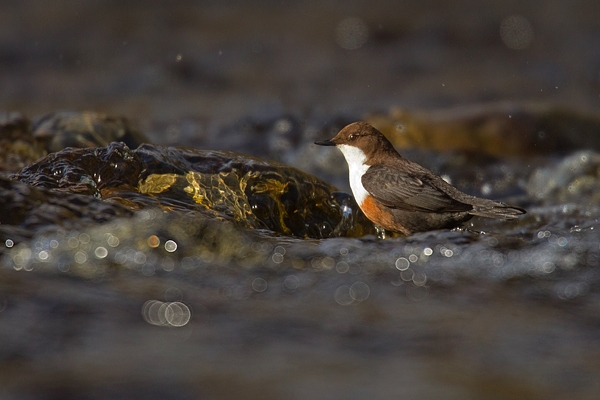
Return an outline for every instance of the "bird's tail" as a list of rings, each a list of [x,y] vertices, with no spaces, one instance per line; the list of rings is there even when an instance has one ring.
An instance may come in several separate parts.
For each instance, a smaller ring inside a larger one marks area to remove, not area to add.
[[[526,214],[526,210],[522,208],[513,206],[507,205],[501,202],[491,201],[484,203],[486,204],[474,205],[473,210],[468,213],[472,215],[484,217],[488,218],[507,219],[505,220],[514,219],[521,215]]]

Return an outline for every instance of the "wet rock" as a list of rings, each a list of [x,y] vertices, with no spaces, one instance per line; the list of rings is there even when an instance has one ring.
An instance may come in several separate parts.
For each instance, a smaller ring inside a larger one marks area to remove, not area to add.
[[[46,188],[91,195],[100,198],[102,189],[107,188],[127,187],[131,188],[137,186],[137,179],[141,171],[142,166],[138,156],[123,143],[113,143],[105,148],[94,148],[78,149],[70,148],[51,154],[19,171],[14,178],[31,185]]]
[[[105,146],[112,142],[117,141],[126,143],[129,147],[134,148],[149,141],[143,133],[124,117],[114,117],[94,112],[59,111],[36,118],[32,124],[27,117],[15,112],[0,112],[0,171],[15,172],[49,153],[56,152],[68,147],[80,148]]]
[[[46,154],[46,152],[42,145],[33,138],[31,132],[31,123],[26,117],[19,113],[15,112],[0,112],[0,172],[15,172]]]
[[[36,187],[20,182],[12,181],[0,176],[0,241],[9,239],[16,243],[22,242],[31,238],[34,234],[60,228],[69,229],[80,229],[86,226],[101,223],[118,217],[131,216],[131,210],[115,203],[101,201],[90,196],[85,196],[69,192],[54,191],[41,187]]]
[[[129,147],[134,148],[143,143],[149,142],[145,135],[127,119],[123,117],[116,117],[89,111],[80,112],[72,111],[60,111],[45,115],[34,120],[33,125],[33,137],[43,143],[48,152],[56,152],[68,147],[84,148],[105,146],[112,142],[117,141],[126,143]]]

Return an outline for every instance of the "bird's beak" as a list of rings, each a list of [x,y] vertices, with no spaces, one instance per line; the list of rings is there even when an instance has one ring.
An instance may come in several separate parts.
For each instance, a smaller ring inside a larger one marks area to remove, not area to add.
[[[336,142],[335,144],[332,140],[325,140],[323,141],[317,141],[313,142],[317,145],[326,146],[336,146]]]

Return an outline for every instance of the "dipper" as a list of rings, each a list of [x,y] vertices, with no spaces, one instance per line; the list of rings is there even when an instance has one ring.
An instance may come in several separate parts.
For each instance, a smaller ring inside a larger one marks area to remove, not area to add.
[[[440,177],[420,165],[402,157],[384,135],[368,123],[356,122],[344,127],[333,139],[314,142],[318,145],[336,146],[343,154],[348,164],[350,185],[354,196],[365,216],[375,224],[387,230],[407,235],[412,233],[439,229],[454,228],[475,216],[509,220],[526,213],[524,209],[507,205],[500,202],[467,195],[446,182]]]

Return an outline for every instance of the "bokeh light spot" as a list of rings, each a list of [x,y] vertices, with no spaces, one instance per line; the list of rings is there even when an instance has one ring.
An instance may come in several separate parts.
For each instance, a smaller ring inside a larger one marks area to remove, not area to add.
[[[157,248],[160,244],[160,240],[157,235],[152,235],[148,237],[147,242],[148,246],[152,248]]]
[[[321,262],[323,269],[330,270],[334,268],[336,264],[335,260],[333,258],[329,257],[324,257]]]
[[[91,238],[90,237],[87,233],[81,233],[78,238],[80,243],[82,244],[86,244],[90,243]]]
[[[191,319],[191,311],[189,307],[183,303],[178,301],[172,302],[163,302],[156,300],[147,300],[142,307],[142,317],[149,324],[157,326],[162,326],[181,327],[186,325]]]
[[[166,251],[171,253],[176,251],[177,249],[177,244],[176,242],[172,240],[167,240],[169,241],[166,241],[164,246]]]
[[[290,275],[285,278],[282,285],[284,291],[285,291],[289,293],[295,292],[299,286],[300,283],[298,278],[294,275]]]
[[[150,264],[144,264],[142,267],[141,271],[144,276],[150,276],[154,275],[155,271],[155,269],[154,265]]]
[[[252,282],[252,289],[255,291],[260,293],[265,291],[267,289],[268,285],[265,279],[261,278],[255,278]]]
[[[341,261],[336,264],[336,271],[341,274],[343,274],[349,271],[349,267],[348,263],[344,262],[345,261]]]
[[[427,277],[425,273],[423,272],[415,272],[412,279],[414,284],[417,286],[423,286],[425,285],[427,281]]]
[[[32,250],[27,247],[22,247],[13,257],[14,269],[17,270],[25,269],[26,271],[31,261],[32,255]]]
[[[350,297],[355,301],[360,302],[365,300],[369,297],[370,293],[370,287],[365,283],[360,281],[356,282],[350,286],[349,291]]]
[[[405,269],[407,270],[403,270],[400,274],[400,276],[403,281],[412,281],[414,276],[414,271],[413,271],[410,269]]]
[[[101,259],[105,258],[108,254],[108,250],[104,247],[100,246],[95,249],[94,253],[97,258]]]
[[[120,241],[118,237],[114,235],[110,234],[109,234],[107,238],[107,244],[111,247],[117,247],[120,243]]]
[[[346,285],[342,285],[335,290],[334,294],[334,298],[337,303],[341,305],[350,305],[354,301],[350,293],[350,286]]]
[[[169,272],[173,271],[175,268],[175,261],[169,258],[164,258],[162,261],[161,266],[164,271]]]
[[[409,260],[403,257],[401,257],[397,259],[395,263],[396,268],[401,271],[407,270],[409,268],[410,264]]]
[[[181,327],[186,325],[189,321],[191,317],[191,312],[188,306],[180,302],[173,302],[169,303],[165,309],[165,316],[166,322],[172,326],[177,327]]]
[[[44,250],[43,250],[38,253],[38,259],[41,261],[46,261],[48,260],[50,255],[49,255],[48,251]]]
[[[304,260],[300,258],[293,258],[292,261],[292,267],[296,269],[304,269],[306,265]]]
[[[274,250],[274,253],[277,254],[285,255],[286,251],[284,247],[280,246],[276,246]]]
[[[67,241],[68,246],[71,248],[77,248],[79,245],[79,240],[75,237],[70,237]]]
[[[74,259],[76,263],[82,264],[86,262],[88,258],[87,253],[83,251],[79,251],[74,254]]]

